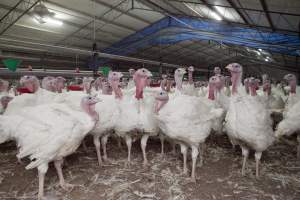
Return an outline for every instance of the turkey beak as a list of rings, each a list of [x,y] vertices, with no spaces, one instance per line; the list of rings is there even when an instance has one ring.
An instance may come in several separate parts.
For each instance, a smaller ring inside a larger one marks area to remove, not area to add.
[[[149,71],[147,71],[147,75],[148,77],[152,77],[153,76],[151,72]]]
[[[103,102],[102,99],[98,98],[99,97],[94,97],[94,102],[95,104],[101,102]]]
[[[225,68],[230,71],[232,71],[232,68],[233,70],[231,63],[229,66],[228,64]]]
[[[119,76],[120,79],[121,77],[122,79],[123,75],[120,71]]]

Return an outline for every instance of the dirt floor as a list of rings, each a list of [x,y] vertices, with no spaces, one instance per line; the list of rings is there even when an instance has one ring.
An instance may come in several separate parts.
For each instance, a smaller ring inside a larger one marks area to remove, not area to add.
[[[93,145],[89,143],[87,152],[81,148],[74,154],[67,158],[67,163],[63,170],[67,181],[76,185],[71,191],[65,191],[58,186],[58,179],[54,168],[52,164],[48,171],[45,185],[47,199],[52,200],[129,200],[159,200],[214,200],[218,199],[267,200],[300,200],[300,165],[296,158],[296,151],[295,140],[291,139],[289,143],[280,141],[263,153],[261,169],[261,176],[260,180],[255,180],[255,162],[252,153],[248,163],[247,173],[246,177],[241,177],[241,153],[239,149],[233,150],[230,144],[225,136],[217,136],[208,138],[206,149],[204,167],[197,167],[197,182],[193,183],[187,175],[182,174],[182,160],[179,152],[174,156],[170,151],[170,146],[166,148],[167,153],[164,157],[160,157],[160,140],[150,139],[147,147],[150,164],[146,169],[142,165],[142,155],[138,140],[133,146],[131,167],[125,167],[127,153],[125,144],[120,150],[113,139],[108,145],[108,150],[110,162],[101,167],[97,166],[96,155]],[[16,162],[16,151],[13,143],[0,144],[0,200],[25,199],[36,199],[38,183],[36,170],[25,171],[25,166]],[[189,159],[189,170],[191,162]]]

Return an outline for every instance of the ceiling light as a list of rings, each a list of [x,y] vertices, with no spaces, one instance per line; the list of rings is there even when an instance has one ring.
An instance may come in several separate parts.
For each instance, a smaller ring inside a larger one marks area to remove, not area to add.
[[[258,51],[255,52],[259,55],[260,55],[262,54]]]
[[[63,25],[63,22],[59,20],[52,18],[48,17],[44,19],[46,23],[54,25],[61,26]]]
[[[223,20],[222,19],[222,17],[220,17],[217,13],[213,12],[211,12],[211,16],[215,19],[219,21]]]
[[[262,49],[257,49],[261,52],[262,52]]]
[[[44,5],[41,1],[38,5],[33,8],[32,16],[33,16],[34,21],[40,24],[44,24],[46,23],[52,25],[60,26],[64,23],[63,22],[54,18],[55,14],[54,12],[50,12],[48,8]]]
[[[34,17],[33,19],[36,23],[41,24],[46,24],[58,26],[62,26],[63,24],[63,22],[59,20],[49,17],[44,18],[40,18]]]
[[[268,62],[269,61],[266,57],[265,61]]]

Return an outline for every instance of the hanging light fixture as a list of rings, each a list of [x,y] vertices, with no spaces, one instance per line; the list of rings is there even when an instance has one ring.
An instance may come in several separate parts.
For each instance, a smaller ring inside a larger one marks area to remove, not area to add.
[[[48,8],[41,2],[33,8],[33,13],[32,11],[33,18],[37,23],[42,24],[46,24],[56,25],[60,26],[63,25],[63,22],[54,18],[55,14],[54,12],[50,12]]]

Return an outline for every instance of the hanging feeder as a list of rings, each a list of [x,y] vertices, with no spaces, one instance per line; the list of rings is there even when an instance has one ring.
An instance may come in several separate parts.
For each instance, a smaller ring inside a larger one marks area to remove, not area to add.
[[[6,68],[10,70],[11,71],[15,72],[18,67],[22,61],[18,59],[4,59],[6,60],[2,60],[2,61]]]

